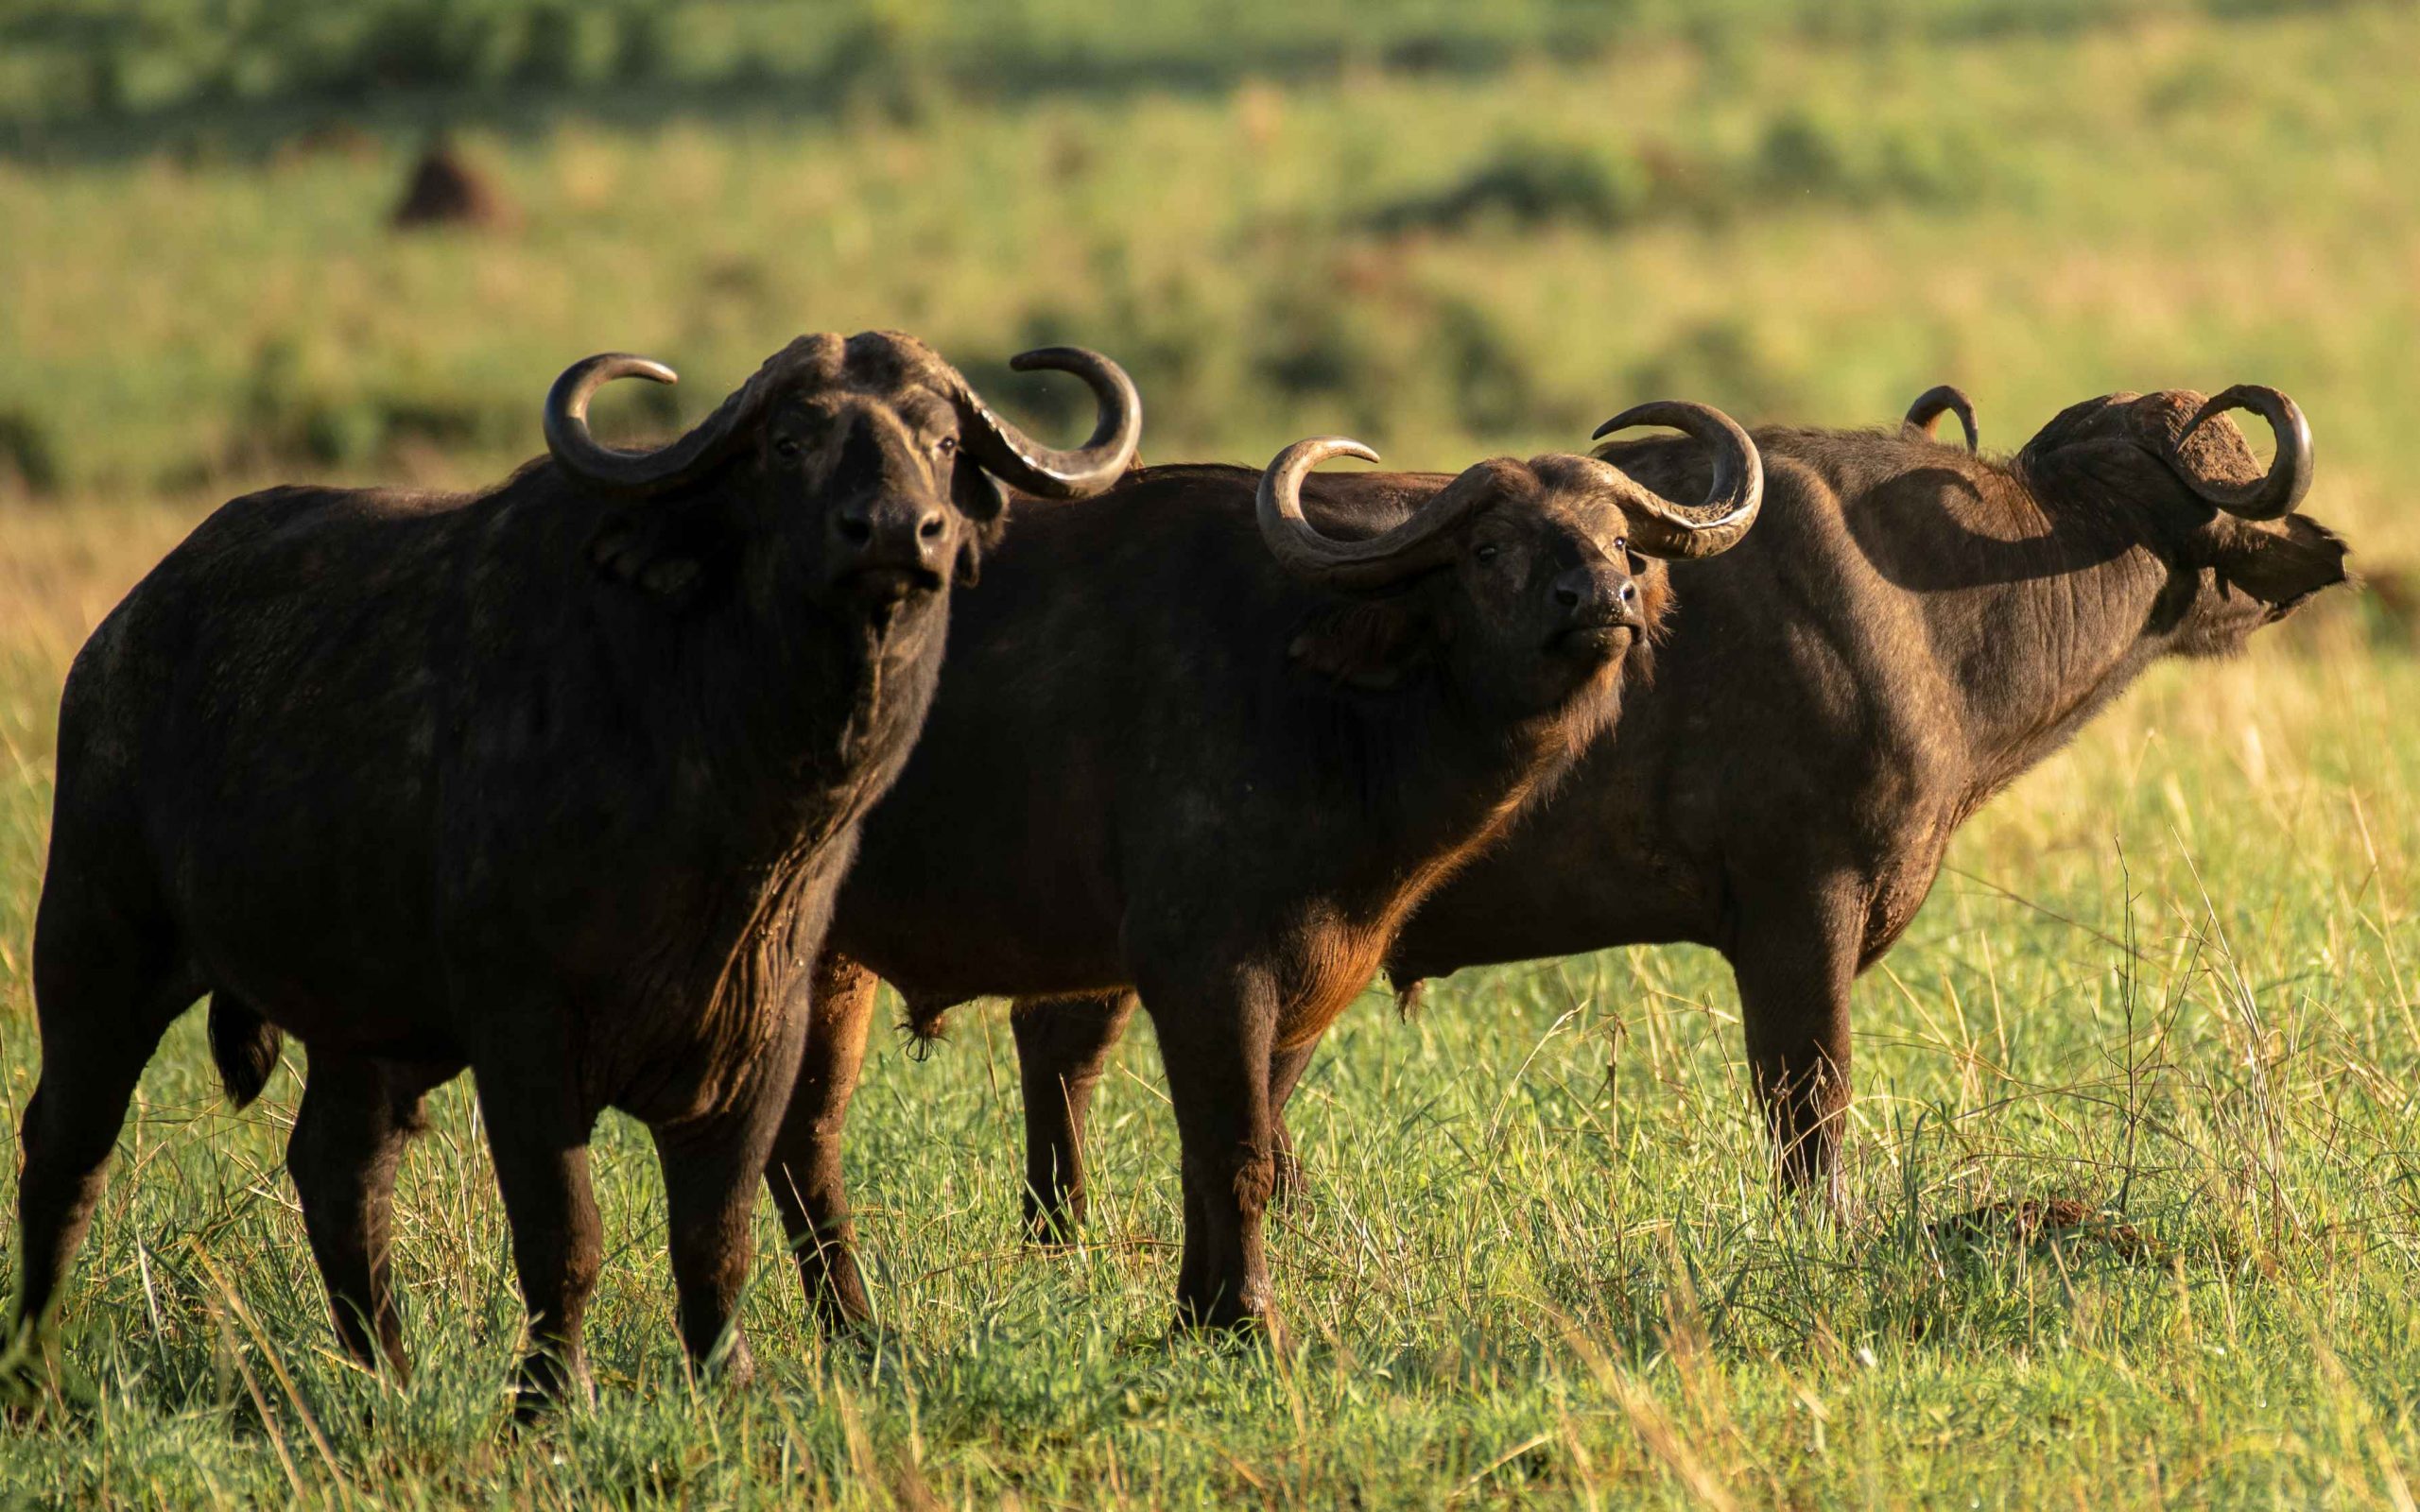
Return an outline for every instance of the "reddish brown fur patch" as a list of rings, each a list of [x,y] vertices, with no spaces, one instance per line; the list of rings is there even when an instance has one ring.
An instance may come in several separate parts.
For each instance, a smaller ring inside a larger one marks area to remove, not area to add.
[[[1549,729],[1519,781],[1490,810],[1483,823],[1453,850],[1424,859],[1406,885],[1396,893],[1384,916],[1371,925],[1338,924],[1311,931],[1313,948],[1322,954],[1306,965],[1305,980],[1289,1007],[1281,1009],[1276,1049],[1289,1052],[1315,1041],[1376,976],[1387,950],[1411,911],[1450,876],[1503,834],[1546,777],[1562,770],[1572,754],[1550,744],[1566,732],[1558,725]]]
[[[2131,1224],[2110,1219],[2074,1198],[2004,1199],[1982,1204],[1965,1213],[1936,1221],[1929,1228],[1935,1239],[1956,1239],[1971,1243],[1985,1241],[2000,1230],[2023,1244],[2098,1241],[2126,1258],[2152,1258],[2155,1246]]]

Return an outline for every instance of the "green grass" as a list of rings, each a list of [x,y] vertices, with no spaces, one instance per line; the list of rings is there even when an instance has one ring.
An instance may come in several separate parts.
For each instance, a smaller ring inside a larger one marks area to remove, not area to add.
[[[1826,1227],[1769,1194],[1728,976],[1707,952],[1645,949],[1457,976],[1407,1025],[1373,997],[1340,1025],[1295,1105],[1316,1195],[1276,1226],[1272,1259],[1297,1347],[1283,1356],[1167,1340],[1178,1224],[1173,1138],[1148,1031],[1103,1092],[1089,1247],[1054,1257],[1017,1243],[1014,1072],[998,1015],[970,1012],[929,1063],[878,1041],[849,1147],[886,1341],[828,1350],[809,1323],[767,1214],[748,1318],[764,1375],[746,1395],[689,1383],[679,1362],[652,1156],[633,1125],[608,1119],[596,1161],[613,1260],[591,1319],[601,1405],[516,1437],[505,1424],[521,1310],[468,1086],[447,1089],[400,1182],[398,1263],[422,1373],[398,1392],[338,1364],[281,1159],[294,1076],[239,1116],[216,1100],[198,1018],[180,1023],[151,1069],[68,1305],[75,1360],[99,1385],[91,1413],[0,1432],[0,1503],[310,1502],[348,1504],[1464,1504],[2407,1505],[2420,1465],[2420,669],[2392,611],[2342,594],[2231,665],[2167,668],[1967,827],[1908,939],[1859,987],[1853,1223]],[[404,150],[233,162],[136,154],[0,164],[0,417],[46,449],[48,483],[0,510],[0,1110],[13,1125],[39,1070],[26,961],[46,820],[56,683],[81,633],[211,500],[260,476],[488,477],[536,448],[536,400],[571,357],[620,345],[679,363],[693,416],[798,328],[912,327],[1006,393],[1005,353],[1039,338],[1090,341],[1132,365],[1151,410],[1148,455],[1261,457],[1296,434],[1350,427],[1407,464],[1461,465],[1478,448],[1569,446],[1606,412],[1668,391],[1759,417],[1871,424],[1945,377],[1978,394],[1988,445],[2013,447],[2064,404],[2112,388],[2273,381],[2304,401],[2325,458],[2311,507],[2389,574],[2418,546],[2404,506],[2420,214],[2401,185],[2420,148],[2411,11],[2356,9],[2316,18],[2153,17],[2094,31],[1746,44],[1707,36],[1465,76],[1374,69],[1289,85],[934,106],[916,114],[501,130],[474,140],[525,213],[509,235],[394,239],[378,228]],[[2154,1247],[1935,1241],[1927,1226],[1990,1199],[2051,1195],[2121,1213]],[[1076,421],[1020,387],[1038,421]]]

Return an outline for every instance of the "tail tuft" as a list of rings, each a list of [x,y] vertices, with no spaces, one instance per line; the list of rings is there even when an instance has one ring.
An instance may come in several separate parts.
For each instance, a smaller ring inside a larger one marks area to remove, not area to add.
[[[214,990],[208,1014],[208,1029],[212,1052],[226,1094],[238,1109],[248,1106],[258,1097],[277,1066],[284,1035],[248,1004],[223,990]]]

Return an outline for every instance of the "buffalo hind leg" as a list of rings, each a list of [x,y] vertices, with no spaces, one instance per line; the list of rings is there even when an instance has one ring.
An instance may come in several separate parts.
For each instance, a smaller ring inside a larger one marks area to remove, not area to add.
[[[60,1289],[106,1185],[107,1167],[140,1076],[168,1025],[201,991],[174,962],[164,961],[164,940],[124,927],[97,902],[89,911],[108,924],[92,930],[47,888],[36,930],[33,977],[43,1059],[39,1081],[22,1117],[19,1200],[19,1284],[0,1348],[0,1392],[16,1399],[58,1379],[54,1333]]]
[[[695,1366],[717,1366],[727,1383],[745,1386],[753,1377],[753,1360],[735,1314],[752,1262],[755,1203],[799,1063],[806,1014],[804,1005],[793,1005],[778,1037],[752,1064],[750,1077],[732,1095],[725,1108],[713,1118],[653,1128],[667,1196],[668,1246],[683,1344]]]
[[[1747,1051],[1755,1090],[1766,1112],[1778,1178],[1784,1189],[1818,1197],[1836,1212],[1842,1211],[1846,1196],[1840,1159],[1851,1091],[1850,997],[1862,941],[1862,911],[1843,897],[1778,902],[1770,912],[1747,908],[1731,958],[1741,1001]]]
[[[1166,987],[1144,983],[1143,1001],[1159,1037],[1179,1129],[1187,1217],[1176,1317],[1180,1326],[1222,1331],[1259,1328],[1273,1341],[1283,1338],[1264,1253],[1263,1226],[1273,1179],[1273,1145],[1269,1091],[1277,1002],[1273,987],[1263,974],[1244,970],[1209,992],[1184,981]]]
[[[1138,1000],[1130,992],[1113,996],[1019,1000],[1010,1016],[1018,1057],[1027,1141],[1024,1203],[1027,1236],[1045,1245],[1073,1244],[1089,1209],[1086,1148],[1091,1105],[1110,1055],[1125,1032]],[[1282,1208],[1304,1193],[1303,1170],[1283,1111],[1316,1051],[1315,1043],[1272,1053],[1269,1094],[1274,1147],[1271,1205]]]
[[[1306,1195],[1306,1183],[1286,1115],[1287,1107],[1317,1051],[1317,1040],[1296,1047],[1273,1051],[1270,1065],[1269,1101],[1273,1150],[1271,1208],[1284,1209]]]
[[[855,1252],[856,1238],[840,1163],[847,1110],[858,1080],[879,983],[872,972],[847,957],[828,952],[819,960],[810,989],[807,1019],[796,1074],[764,1174],[779,1211],[808,1302],[830,1327],[868,1323],[873,1315]]]
[[[355,1363],[375,1369],[381,1355],[398,1382],[409,1380],[410,1367],[390,1272],[390,1215],[397,1167],[407,1142],[425,1127],[421,1105],[427,1091],[458,1073],[460,1067],[388,1061],[358,1055],[314,1053],[287,1149],[287,1161],[339,1341]]]
[[[544,1015],[532,1014],[497,1023],[490,1043],[474,1061],[480,1108],[488,1129],[529,1323],[530,1347],[522,1363],[516,1415],[525,1420],[565,1399],[588,1403],[594,1395],[583,1348],[584,1315],[601,1266],[601,1234],[591,1181],[588,1146],[597,1110],[577,1091],[577,1064],[561,1032],[547,1033]]]
[[[1010,1019],[1018,1058],[1027,1139],[1024,1209],[1027,1235],[1037,1244],[1072,1244],[1085,1219],[1088,1206],[1084,1147],[1092,1101],[1108,1061],[1138,1003],[1132,992],[1121,992],[1102,997],[1021,1000],[1013,1005]]]

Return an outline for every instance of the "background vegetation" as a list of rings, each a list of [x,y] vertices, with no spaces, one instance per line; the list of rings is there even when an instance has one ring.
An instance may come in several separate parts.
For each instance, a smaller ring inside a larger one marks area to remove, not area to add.
[[[735,1398],[681,1376],[651,1158],[617,1120],[599,1141],[612,1264],[594,1322],[602,1406],[516,1438],[502,1426],[520,1304],[468,1089],[449,1089],[402,1182],[400,1263],[424,1372],[397,1392],[337,1362],[280,1157],[297,1082],[230,1116],[210,1082],[198,1018],[180,1025],[148,1076],[69,1311],[94,1406],[0,1434],[0,1503],[1461,1503],[1533,1496],[1597,1504],[2409,1504],[2420,1459],[2420,933],[2411,922],[2420,798],[2420,679],[2408,636],[2417,301],[2420,15],[2407,6],[1859,4],[1148,7],[1061,0],[995,5],[31,3],[0,17],[0,1108],[12,1127],[39,1068],[25,966],[47,817],[57,681],[84,631],[207,507],[254,482],[307,476],[478,484],[537,451],[537,400],[567,361],[609,347],[651,352],[686,375],[666,405],[616,412],[631,431],[693,418],[797,331],[893,325],[923,333],[1041,426],[1077,424],[1075,397],[1005,373],[1020,346],[1077,339],[1117,354],[1145,387],[1148,455],[1260,459],[1294,435],[1349,429],[1409,466],[1564,445],[1634,399],[1683,394],[1750,418],[1876,424],[1945,378],[1977,395],[1988,445],[2013,448],[2065,404],[2112,389],[2273,382],[2306,404],[2325,458],[2312,511],[2346,530],[2382,592],[2337,595],[2233,665],[2169,668],[1967,828],[1910,939],[1860,988],[1855,1223],[1824,1228],[1768,1197],[1727,973],[1704,952],[1649,949],[1458,976],[1407,1026],[1372,1002],[1347,1021],[1296,1106],[1317,1192],[1274,1240],[1296,1351],[1232,1354],[1163,1337],[1177,1233],[1173,1145],[1148,1032],[1103,1097],[1101,1203],[1081,1254],[1034,1255],[1015,1239],[1014,1093],[1003,1024],[976,1013],[927,1065],[879,1045],[851,1146],[890,1333],[877,1349],[826,1349],[803,1314],[768,1216],[751,1319],[767,1379]],[[402,234],[386,224],[414,157],[441,126],[513,208],[508,225]],[[2135,1224],[2147,1246],[1956,1239],[1934,1226],[1986,1200],[2053,1195]]]

